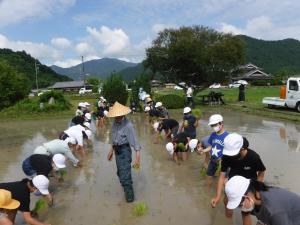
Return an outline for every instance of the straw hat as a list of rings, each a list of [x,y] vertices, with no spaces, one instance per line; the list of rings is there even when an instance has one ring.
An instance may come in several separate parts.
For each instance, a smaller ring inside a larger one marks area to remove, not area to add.
[[[117,117],[126,115],[130,113],[131,111],[131,109],[130,108],[125,106],[121,104],[116,101],[112,107],[110,107],[107,117]]]
[[[3,189],[0,189],[0,208],[7,209],[15,209],[19,207],[20,206],[20,202],[16,200],[12,199],[12,197],[11,192]]]

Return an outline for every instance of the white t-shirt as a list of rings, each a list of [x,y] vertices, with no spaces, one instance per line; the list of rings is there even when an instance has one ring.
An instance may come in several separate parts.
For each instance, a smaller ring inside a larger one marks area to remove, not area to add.
[[[191,87],[188,88],[186,93],[187,97],[192,97],[193,91]]]
[[[70,137],[71,137],[75,138],[79,146],[83,146],[83,136],[82,131],[85,131],[84,127],[81,126],[81,125],[78,125],[70,127],[68,129],[63,132],[65,133]]]

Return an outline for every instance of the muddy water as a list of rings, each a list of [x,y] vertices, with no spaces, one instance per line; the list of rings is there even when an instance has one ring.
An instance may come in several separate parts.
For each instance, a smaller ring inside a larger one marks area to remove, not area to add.
[[[137,218],[131,215],[132,205],[125,203],[123,193],[116,175],[115,163],[106,161],[106,155],[109,149],[110,131],[110,124],[98,131],[94,127],[94,146],[89,148],[89,154],[84,159],[84,168],[76,169],[69,166],[67,176],[64,182],[58,184],[51,180],[51,189],[54,193],[55,199],[55,207],[44,212],[40,217],[53,225],[137,225],[159,225],[163,224],[182,225],[223,225],[240,224],[240,216],[237,211],[233,220],[226,219],[223,212],[223,205],[221,204],[215,209],[210,208],[209,202],[214,193],[214,187],[208,188],[205,181],[200,175],[200,169],[203,158],[195,154],[191,154],[188,161],[178,166],[169,160],[164,147],[165,143],[154,144],[152,131],[143,115],[138,114],[130,117],[136,126],[137,134],[142,146],[142,165],[140,171],[133,171],[134,187],[137,201],[145,202],[149,208],[147,215]],[[300,166],[300,141],[299,137],[300,125],[289,122],[273,120],[244,114],[229,112],[221,112],[224,116],[227,130],[238,132],[248,138],[251,148],[257,151],[261,156],[267,168],[266,180],[270,183],[283,187],[300,194],[300,184],[297,179]],[[64,120],[1,122],[0,147],[1,151],[0,164],[0,181],[15,181],[24,177],[21,167],[22,160],[31,154],[34,148],[44,142],[57,137],[58,133],[66,128],[69,120]],[[206,125],[210,113],[206,112],[203,117],[198,128],[198,136],[201,137],[212,132]],[[181,115],[171,111],[172,117],[180,119]],[[22,220],[18,218],[18,224],[22,224]]]

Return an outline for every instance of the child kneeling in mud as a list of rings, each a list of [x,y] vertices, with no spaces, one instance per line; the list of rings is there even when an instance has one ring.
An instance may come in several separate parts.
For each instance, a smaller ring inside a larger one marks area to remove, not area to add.
[[[172,157],[173,160],[179,165],[180,165],[179,158],[181,155],[182,161],[186,161],[188,158],[188,145],[190,138],[189,138],[187,133],[183,132],[180,132],[182,133],[178,133],[173,139],[171,143],[170,141],[166,146],[166,148],[168,152]]]

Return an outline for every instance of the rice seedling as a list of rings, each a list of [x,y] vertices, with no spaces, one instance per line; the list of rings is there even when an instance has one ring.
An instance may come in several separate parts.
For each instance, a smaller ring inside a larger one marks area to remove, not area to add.
[[[34,209],[31,211],[35,214],[37,214],[46,208],[47,204],[47,201],[44,199],[39,199],[36,203]]]
[[[147,214],[148,210],[148,206],[144,203],[142,202],[141,202],[134,204],[134,206],[132,211],[132,215],[135,217],[139,217],[144,215]]]
[[[201,110],[199,109],[194,109],[193,108],[192,113],[197,119],[200,119],[201,115]]]

